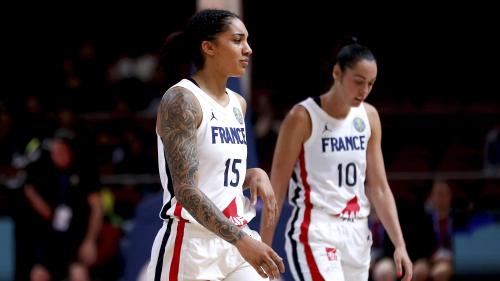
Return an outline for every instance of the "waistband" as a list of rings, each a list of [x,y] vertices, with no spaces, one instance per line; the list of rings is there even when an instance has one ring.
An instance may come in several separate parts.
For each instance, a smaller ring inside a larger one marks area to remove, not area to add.
[[[322,208],[313,208],[311,211],[311,216],[313,216],[317,219],[333,221],[344,222],[361,222],[366,223],[368,219],[367,217],[343,217],[339,214],[332,214],[327,212]]]

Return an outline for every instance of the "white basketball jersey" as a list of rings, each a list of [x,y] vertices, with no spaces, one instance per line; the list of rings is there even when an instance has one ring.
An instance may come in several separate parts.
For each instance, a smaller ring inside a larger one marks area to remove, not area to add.
[[[237,225],[244,225],[255,216],[255,212],[248,200],[242,193],[242,187],[246,174],[247,145],[245,125],[241,105],[235,93],[228,89],[226,91],[229,97],[229,102],[225,107],[219,104],[188,79],[184,79],[172,87],[183,87],[192,92],[201,105],[203,116],[202,122],[197,130],[197,150],[199,157],[199,175],[198,188],[231,220]],[[158,144],[158,155],[160,178],[164,190],[163,205],[160,216],[163,220],[172,217],[198,224],[196,220],[186,211],[176,199],[168,166],[165,158],[162,140],[157,132]]]
[[[370,205],[365,193],[366,151],[371,133],[370,124],[363,104],[358,107],[352,107],[345,119],[336,119],[327,114],[311,97],[299,103],[309,112],[312,125],[311,137],[305,142],[295,167],[291,182],[292,186],[289,190],[289,198],[291,204],[298,207],[319,209],[329,214],[350,219],[368,217],[370,209]]]

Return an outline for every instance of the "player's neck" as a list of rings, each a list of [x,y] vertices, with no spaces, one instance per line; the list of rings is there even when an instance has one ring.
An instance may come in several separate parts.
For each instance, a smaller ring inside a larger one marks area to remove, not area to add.
[[[226,101],[227,97],[226,91],[227,77],[218,76],[208,72],[204,70],[199,70],[201,71],[196,72],[192,77],[198,84],[200,88],[210,96],[216,100],[222,102]]]
[[[322,108],[331,116],[338,119],[342,119],[346,117],[350,112],[351,106],[343,100],[341,95],[337,92],[335,88],[332,87],[326,94],[322,96]]]

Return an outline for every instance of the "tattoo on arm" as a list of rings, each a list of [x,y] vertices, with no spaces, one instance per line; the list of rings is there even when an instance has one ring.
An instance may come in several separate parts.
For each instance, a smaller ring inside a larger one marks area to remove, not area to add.
[[[198,189],[198,167],[199,163],[196,139],[197,125],[202,118],[200,109],[196,99],[193,94],[182,88],[178,87],[174,87],[165,93],[160,104],[158,115],[158,119],[159,125],[157,129],[162,139],[167,162],[171,173],[176,198],[182,205],[199,223],[225,240],[233,244],[243,237],[244,233],[240,230],[228,219],[223,214],[207,196]]]

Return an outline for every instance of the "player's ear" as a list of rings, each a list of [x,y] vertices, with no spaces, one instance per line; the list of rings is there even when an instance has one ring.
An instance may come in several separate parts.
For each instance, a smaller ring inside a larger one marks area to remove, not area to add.
[[[202,52],[210,56],[213,56],[215,53],[214,46],[213,42],[209,41],[203,41],[201,44],[201,46]]]
[[[341,75],[341,70],[339,65],[337,64],[335,64],[333,68],[332,75],[335,81],[339,80]]]

